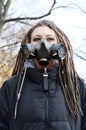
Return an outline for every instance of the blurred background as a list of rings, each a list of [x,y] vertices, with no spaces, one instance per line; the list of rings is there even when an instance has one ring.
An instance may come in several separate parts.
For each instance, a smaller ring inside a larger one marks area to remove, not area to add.
[[[47,19],[51,20],[55,22],[59,28],[61,28],[68,37],[70,41],[73,48],[74,54],[74,61],[76,69],[76,70],[81,77],[82,78],[86,80],[86,0],[40,0],[14,0],[0,0],[0,87],[2,86],[3,82],[11,76],[12,71],[15,64],[16,57],[22,40],[25,33],[29,30],[32,25],[38,21],[43,19]]]

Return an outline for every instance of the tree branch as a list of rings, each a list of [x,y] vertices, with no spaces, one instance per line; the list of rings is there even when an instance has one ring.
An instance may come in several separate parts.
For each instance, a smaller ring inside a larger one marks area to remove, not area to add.
[[[4,66],[10,62],[10,60],[6,61],[6,63],[2,64],[0,67],[0,69],[4,67]],[[16,59],[16,57],[15,55],[12,59],[14,59],[12,60]]]
[[[73,8],[74,10],[74,8],[70,6],[72,5],[76,5],[74,6],[78,7],[79,10],[81,10],[81,12],[86,13],[86,11],[84,10],[78,5],[74,3],[69,3],[69,4],[64,6],[60,6],[53,8],[53,10],[61,8]]]
[[[74,51],[74,54],[83,60],[86,61],[86,58],[84,58],[76,53]]]
[[[4,7],[3,18],[5,18],[7,14],[9,8],[11,4],[12,0],[7,0],[7,1]]]
[[[81,8],[80,6],[74,3],[71,3],[71,5],[75,5],[77,7],[82,11],[80,12],[86,13],[86,11]]]
[[[55,6],[56,2],[56,0],[54,0],[52,5],[51,6],[50,10],[48,11],[49,12],[41,16],[35,17],[20,17],[8,19],[4,21],[4,23],[17,21],[24,20],[37,20],[47,16],[51,14],[52,11],[54,6]]]
[[[15,45],[19,44],[19,41],[14,43],[6,45],[0,47],[0,49],[4,49],[3,48]]]

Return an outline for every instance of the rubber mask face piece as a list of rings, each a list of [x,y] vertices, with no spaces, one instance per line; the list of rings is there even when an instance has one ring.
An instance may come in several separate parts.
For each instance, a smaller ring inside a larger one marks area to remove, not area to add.
[[[35,53],[39,63],[41,66],[45,66],[49,64],[49,62],[48,62],[51,58],[50,53],[50,49],[49,49],[51,45],[50,46],[50,42],[49,44],[45,38],[42,38],[38,44],[37,43]]]

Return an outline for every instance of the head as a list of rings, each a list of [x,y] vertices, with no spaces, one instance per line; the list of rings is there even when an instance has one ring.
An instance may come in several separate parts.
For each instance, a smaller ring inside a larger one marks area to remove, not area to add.
[[[22,42],[22,44],[32,43],[36,44],[35,45],[39,43],[39,42],[42,38],[46,38],[46,40],[47,40],[49,44],[57,44],[64,43],[65,46],[67,51],[66,57],[64,61],[66,65],[66,68],[69,72],[69,74],[71,70],[74,66],[73,65],[73,55],[72,48],[70,42],[68,38],[61,29],[60,29],[56,26],[54,22],[46,20],[41,20],[43,21],[38,22],[36,25],[31,28],[25,36],[25,37]],[[37,68],[41,68],[43,67],[39,65],[36,59],[34,59],[34,61],[36,65]],[[50,64],[53,66],[54,62],[53,64],[53,60],[48,61],[51,63],[47,66],[45,67],[51,67]],[[63,64],[63,60],[62,63],[60,64]]]
[[[72,48],[70,42],[68,38],[62,30],[58,28],[54,22],[46,20],[43,20],[39,22],[30,29],[25,36],[21,44],[21,46],[22,47],[23,44],[33,43],[35,45],[39,44],[40,40],[43,38],[45,38],[50,45],[55,44],[59,44],[64,43],[64,44],[66,48],[66,55],[64,59],[62,60],[60,60],[59,67],[59,78],[61,82],[62,87],[67,104],[69,108],[69,109],[74,116],[75,117],[79,117],[80,111],[81,110],[80,107],[79,96],[80,96],[77,83],[76,80],[75,74],[76,76],[76,74],[73,61],[73,53]],[[18,54],[16,65],[13,71],[13,75],[16,74],[20,74],[22,72],[23,68],[23,57],[21,52],[21,47]],[[50,58],[48,66],[47,64],[46,67],[48,68],[53,67],[54,63],[54,60]],[[34,62],[35,64],[38,69],[42,69],[43,67],[39,65],[38,60],[34,58]]]

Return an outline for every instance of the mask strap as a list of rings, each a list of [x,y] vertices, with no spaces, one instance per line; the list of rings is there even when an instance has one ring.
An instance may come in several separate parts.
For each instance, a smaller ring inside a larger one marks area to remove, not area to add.
[[[18,106],[21,95],[21,93],[23,86],[24,82],[27,69],[28,65],[28,62],[26,62],[25,67],[23,68],[25,68],[24,72],[20,86],[19,91],[17,93],[17,97],[15,107],[14,119],[16,119],[17,116]]]

